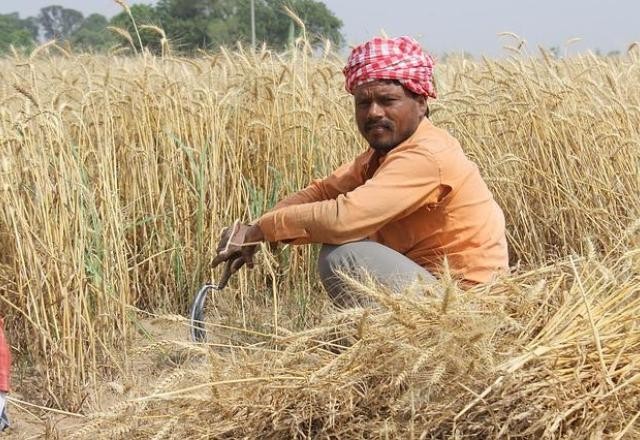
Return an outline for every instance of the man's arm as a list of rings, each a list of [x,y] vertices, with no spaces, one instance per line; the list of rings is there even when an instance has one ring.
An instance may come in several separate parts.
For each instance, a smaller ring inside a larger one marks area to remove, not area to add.
[[[270,212],[278,211],[287,207],[306,204],[335,198],[341,194],[347,193],[363,183],[369,162],[373,155],[373,151],[367,151],[359,156],[352,162],[339,168],[327,178],[315,181],[305,189],[297,192],[278,203]],[[253,256],[257,250],[257,244],[265,240],[265,236],[258,224],[249,225],[236,222],[232,227],[224,228],[216,251],[216,255],[212,261],[212,266],[215,267],[223,262],[227,263],[220,285],[224,284],[232,274],[245,264],[253,268]]]
[[[393,220],[401,218],[430,203],[437,203],[447,190],[440,185],[440,168],[438,162],[425,149],[409,148],[402,151],[390,153],[384,164],[380,168],[377,175],[351,191],[338,195],[333,199],[288,206],[270,212],[261,217],[256,224],[264,239],[270,241],[291,241],[296,244],[311,243],[321,243],[338,244],[366,238]]]
[[[364,169],[373,152],[369,150],[357,157],[353,161],[342,166],[337,169],[329,176],[323,179],[314,180],[309,186],[295,193],[288,196],[276,204],[270,211],[274,211],[285,207],[327,200],[334,199],[339,195],[351,191],[364,183]]]

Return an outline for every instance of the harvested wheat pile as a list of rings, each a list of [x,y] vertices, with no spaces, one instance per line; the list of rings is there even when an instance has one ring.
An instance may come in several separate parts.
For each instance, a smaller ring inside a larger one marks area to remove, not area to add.
[[[93,414],[72,438],[275,438],[593,438],[637,438],[640,432],[635,423],[640,413],[640,248],[616,256],[575,258],[465,293],[449,285],[440,299],[429,292],[422,298],[393,296],[364,284],[358,287],[384,307],[377,310],[356,309],[328,316],[322,327],[277,337],[222,353],[217,349],[192,345],[193,352],[206,353],[208,368],[177,369],[160,380],[153,390],[118,403],[109,411]]]

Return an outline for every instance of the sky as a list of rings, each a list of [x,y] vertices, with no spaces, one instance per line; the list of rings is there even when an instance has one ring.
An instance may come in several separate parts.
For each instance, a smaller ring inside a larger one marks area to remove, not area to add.
[[[474,55],[499,56],[508,53],[503,46],[514,44],[512,40],[497,35],[502,32],[514,32],[527,42],[525,46],[531,54],[537,52],[537,47],[559,47],[562,54],[599,50],[604,54],[614,50],[625,51],[631,42],[640,41],[640,0],[416,0],[322,0],[344,23],[343,31],[348,44],[357,44],[383,31],[390,36],[409,35],[418,39],[425,49],[437,54],[466,51]],[[120,11],[120,7],[112,0],[0,0],[0,13],[20,12],[21,17],[37,15],[40,8],[53,4],[57,4],[79,10],[86,15],[97,12],[107,16],[112,16]],[[129,4],[140,3],[153,3],[153,0],[129,0]],[[577,37],[581,40],[566,44]]]

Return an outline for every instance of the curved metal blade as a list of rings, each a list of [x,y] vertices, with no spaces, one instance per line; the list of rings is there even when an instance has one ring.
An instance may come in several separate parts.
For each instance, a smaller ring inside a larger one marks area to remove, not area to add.
[[[200,289],[196,295],[191,307],[190,318],[190,332],[192,341],[197,342],[203,342],[206,337],[206,332],[204,318],[204,308],[209,290],[220,290],[217,285],[209,284],[205,284]]]

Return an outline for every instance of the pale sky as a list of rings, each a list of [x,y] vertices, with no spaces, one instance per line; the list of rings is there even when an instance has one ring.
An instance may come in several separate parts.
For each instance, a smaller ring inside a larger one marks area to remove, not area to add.
[[[323,0],[327,5],[344,23],[343,32],[349,44],[359,43],[384,30],[389,36],[408,35],[418,38],[425,48],[437,54],[464,50],[473,54],[494,56],[506,53],[501,47],[508,43],[508,39],[497,37],[498,33],[508,31],[516,33],[526,40],[529,51],[534,52],[539,44],[545,47],[558,46],[571,53],[600,49],[604,53],[614,50],[625,51],[629,44],[640,39],[640,0],[415,0]],[[0,0],[0,13],[19,12],[22,17],[36,15],[41,7],[57,4],[79,10],[86,15],[97,12],[110,17],[121,9],[113,0]],[[566,42],[574,38],[583,39],[566,48]],[[153,3],[153,0],[130,0],[129,3]]]

